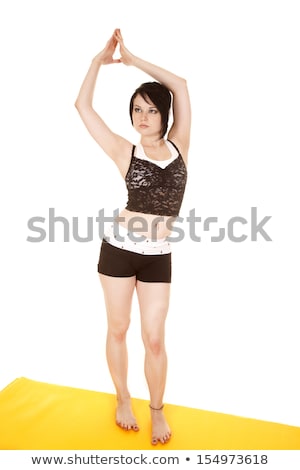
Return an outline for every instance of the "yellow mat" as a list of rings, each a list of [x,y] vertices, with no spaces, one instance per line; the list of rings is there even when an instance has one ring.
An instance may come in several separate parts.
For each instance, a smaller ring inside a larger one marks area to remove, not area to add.
[[[115,395],[43,383],[23,378],[19,378],[6,387],[0,394],[0,450],[7,450],[111,450],[153,449],[178,450],[232,449],[279,450],[300,450],[300,428],[286,425],[256,420],[174,405],[166,404],[165,409],[166,416],[172,429],[173,436],[169,443],[164,446],[160,444],[154,447],[150,443],[150,425],[148,401],[133,398],[133,406],[140,428],[139,432],[121,430],[114,422],[115,404]]]

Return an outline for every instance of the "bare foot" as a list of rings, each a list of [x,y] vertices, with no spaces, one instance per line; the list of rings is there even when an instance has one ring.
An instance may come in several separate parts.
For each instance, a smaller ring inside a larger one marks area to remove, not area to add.
[[[125,398],[127,399],[118,399],[117,401],[116,418],[116,422],[118,426],[125,430],[130,430],[139,431],[139,428],[136,422],[136,420],[133,414],[131,406],[131,402],[130,398]]]
[[[163,414],[163,407],[160,409],[154,409],[150,407],[151,412],[152,426],[152,442],[151,440],[152,445],[157,445],[158,442],[161,442],[163,444],[167,443],[170,440],[171,436],[171,431],[165,418]]]

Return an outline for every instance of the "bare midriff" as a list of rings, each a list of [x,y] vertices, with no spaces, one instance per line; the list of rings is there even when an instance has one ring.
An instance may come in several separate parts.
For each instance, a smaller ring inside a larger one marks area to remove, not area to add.
[[[157,239],[162,239],[170,235],[172,230],[172,224],[176,218],[171,216],[163,216],[151,214],[146,214],[139,212],[130,211],[124,208],[115,219],[117,223],[118,223],[124,227],[130,232],[135,232],[141,235],[154,240]]]

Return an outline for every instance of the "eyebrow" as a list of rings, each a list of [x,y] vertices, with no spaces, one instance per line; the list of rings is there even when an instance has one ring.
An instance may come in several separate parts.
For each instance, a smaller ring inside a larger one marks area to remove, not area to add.
[[[149,106],[149,109],[159,109],[155,106]],[[137,104],[132,105],[135,107],[141,108],[143,107]]]

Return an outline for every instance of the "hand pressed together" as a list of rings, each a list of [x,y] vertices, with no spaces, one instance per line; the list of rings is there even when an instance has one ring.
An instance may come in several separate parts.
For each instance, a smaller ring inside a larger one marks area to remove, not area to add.
[[[114,32],[110,39],[107,42],[103,50],[98,53],[95,57],[94,60],[99,61],[102,65],[106,65],[115,63],[119,63],[122,61],[119,59],[114,59],[113,55],[115,53],[118,42],[115,36],[115,32]]]
[[[94,60],[99,61],[103,65],[118,63],[123,63],[126,65],[132,65],[134,57],[125,46],[121,33],[120,29],[115,29],[113,34],[109,40],[108,40],[104,49],[95,56]],[[114,54],[118,45],[119,47],[120,57],[115,59]]]
[[[126,65],[132,65],[134,60],[134,55],[125,47],[122,35],[120,29],[116,29],[114,33],[114,35],[119,44],[120,52],[120,61]]]

